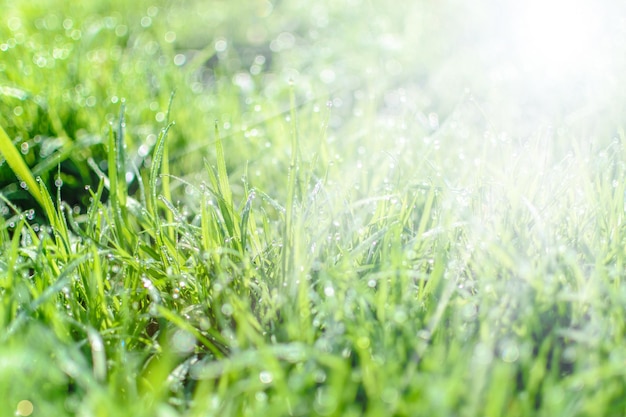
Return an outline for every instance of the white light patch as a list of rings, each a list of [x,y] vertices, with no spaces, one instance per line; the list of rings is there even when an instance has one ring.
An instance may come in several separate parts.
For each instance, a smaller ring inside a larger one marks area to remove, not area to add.
[[[603,48],[602,15],[597,5],[603,3],[595,3],[591,0],[526,0],[516,5],[513,20],[516,52],[528,70],[535,70],[543,72],[547,76],[563,77],[569,75],[582,75],[594,70],[601,61],[601,52]]]

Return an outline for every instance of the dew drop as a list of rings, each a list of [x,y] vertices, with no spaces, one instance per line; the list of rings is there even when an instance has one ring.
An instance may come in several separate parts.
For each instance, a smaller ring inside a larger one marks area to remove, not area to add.
[[[259,378],[262,383],[267,384],[271,383],[273,381],[273,377],[271,373],[267,371],[263,371],[259,373]]]
[[[234,312],[234,310],[231,304],[227,303],[226,303],[222,306],[221,311],[225,316],[232,316],[232,315]]]

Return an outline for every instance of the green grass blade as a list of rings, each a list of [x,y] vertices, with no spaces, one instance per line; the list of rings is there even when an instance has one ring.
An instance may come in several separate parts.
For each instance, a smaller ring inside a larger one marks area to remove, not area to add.
[[[117,133],[115,137],[114,157],[117,169],[117,188],[115,191],[117,194],[117,199],[121,207],[125,207],[126,205],[127,194],[126,177],[126,163],[125,140],[125,104],[122,102],[117,128]]]
[[[247,238],[248,224],[250,214],[252,206],[252,202],[255,196],[253,189],[249,194],[245,205],[242,213],[240,230],[241,232],[241,247],[242,251],[245,251],[247,242]]]
[[[172,198],[170,184],[170,172],[169,147],[165,142],[163,148],[163,156],[161,162],[161,179],[162,193],[166,201],[172,201]],[[167,127],[171,122],[171,111],[175,92],[172,90],[168,104],[165,122]],[[167,223],[171,225],[174,221],[174,217],[172,211],[166,211],[165,215]],[[171,240],[175,239],[173,228],[169,228],[169,233],[168,235]]]
[[[25,183],[29,192],[42,207],[44,206],[44,199],[41,193],[38,185],[30,170],[26,164],[20,153],[14,145],[7,134],[4,129],[0,125],[0,152],[7,162],[14,174]]]
[[[155,219],[158,219],[158,208],[157,189],[161,166],[164,157],[165,147],[165,143],[169,130],[173,126],[173,122],[162,129],[159,135],[153,154],[153,158],[150,170],[149,179],[150,197],[151,201],[150,202],[153,213]]]
[[[233,206],[232,193],[228,179],[228,175],[227,171],[224,151],[217,123],[216,121],[215,126],[216,147],[217,169],[217,176],[219,191],[227,206],[231,207]]]
[[[291,144],[291,159],[288,172],[287,181],[287,199],[285,217],[283,252],[282,262],[283,268],[283,276],[285,280],[290,273],[294,266],[294,208],[295,204],[298,169],[298,164],[299,160],[298,155],[299,151],[298,134],[296,119],[295,93],[292,86],[290,90]]]

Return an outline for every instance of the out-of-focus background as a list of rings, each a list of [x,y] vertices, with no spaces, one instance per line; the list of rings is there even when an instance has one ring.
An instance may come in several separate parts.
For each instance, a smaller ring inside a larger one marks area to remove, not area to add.
[[[269,184],[281,177],[286,162],[268,148],[285,148],[282,121],[289,112],[289,89],[294,89],[303,132],[310,123],[320,135],[302,140],[304,152],[317,152],[329,162],[380,166],[382,152],[416,159],[426,148],[435,151],[429,162],[449,160],[452,169],[459,170],[459,153],[468,162],[484,156],[487,165],[501,158],[496,149],[484,151],[484,142],[495,139],[525,142],[533,136],[550,137],[547,146],[566,149],[570,137],[587,138],[590,143],[609,141],[618,135],[623,120],[625,28],[623,7],[611,1],[550,1],[506,2],[416,1],[391,4],[379,1],[352,0],[307,2],[297,0],[181,1],[104,1],[75,4],[50,0],[3,2],[0,34],[0,121],[20,147],[28,163],[53,186],[59,162],[66,198],[81,206],[81,188],[98,180],[88,162],[90,157],[106,173],[102,143],[110,124],[117,124],[124,99],[129,156],[139,166],[147,162],[159,127],[164,124],[170,92],[176,91],[171,117],[176,123],[170,138],[173,170],[184,177],[202,169],[202,159],[210,155],[215,120],[225,138],[231,167],[238,176],[247,164],[250,177],[261,170]],[[28,195],[20,189],[6,166],[0,166],[0,188],[15,201],[28,206]],[[328,133],[328,142],[320,152],[316,140]]]

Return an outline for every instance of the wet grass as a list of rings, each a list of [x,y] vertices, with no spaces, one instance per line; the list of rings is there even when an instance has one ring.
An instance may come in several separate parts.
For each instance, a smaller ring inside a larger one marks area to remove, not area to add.
[[[493,61],[488,14],[451,2],[420,2],[383,13],[377,2],[192,2],[89,2],[78,5],[39,0],[0,3],[0,265],[0,414],[74,416],[359,416],[420,415],[497,416],[620,416],[626,411],[625,245],[624,208],[626,157],[619,96],[621,65],[586,84],[589,93],[576,92],[564,81],[548,86],[523,74],[510,75],[516,60],[499,51],[504,62]],[[561,103],[553,95],[568,90]],[[476,45],[465,39],[474,30]]]

